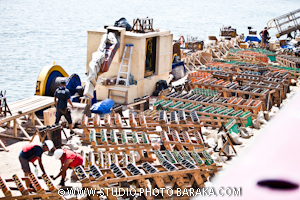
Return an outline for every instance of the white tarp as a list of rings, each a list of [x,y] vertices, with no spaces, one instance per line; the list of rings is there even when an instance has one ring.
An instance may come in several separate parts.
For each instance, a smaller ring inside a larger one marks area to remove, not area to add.
[[[111,32],[107,34],[105,34],[102,36],[100,44],[97,50],[97,51],[92,54],[92,59],[89,64],[88,76],[83,94],[88,97],[91,98],[95,97],[94,96],[94,91],[96,84],[98,75],[97,77],[98,72],[99,73],[101,65],[104,63],[105,59],[105,51],[106,43],[108,42],[112,44],[116,44],[119,42],[118,41],[115,34]]]

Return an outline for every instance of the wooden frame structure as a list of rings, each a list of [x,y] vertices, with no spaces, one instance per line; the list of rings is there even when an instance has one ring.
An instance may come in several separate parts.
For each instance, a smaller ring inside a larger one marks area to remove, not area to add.
[[[46,108],[54,106],[54,101],[53,97],[41,96],[36,96],[38,95],[22,100],[9,104],[10,109],[12,114],[11,116],[1,117],[0,118],[0,124],[3,124],[8,123],[7,126],[9,126],[11,121],[12,123],[13,121],[13,128],[14,134],[13,136],[5,134],[1,134],[0,136],[7,137],[9,137],[23,140],[25,138],[19,137],[18,137],[17,133],[17,129],[20,128],[22,132],[26,137],[25,141],[26,140],[31,140],[31,138],[24,128],[22,126],[19,120],[22,117],[28,115],[30,119],[33,126],[35,125],[35,121],[37,121],[40,126],[43,126],[42,122],[41,122],[35,114],[35,112],[43,109]]]
[[[6,147],[1,138],[0,139],[0,145],[3,149],[3,150],[8,152],[9,151]]]
[[[185,106],[184,105],[188,103],[192,103],[189,107],[185,107],[189,110],[194,110],[198,108],[194,106],[198,106],[200,108],[199,104],[203,106],[201,107],[206,107],[210,106],[214,107],[221,106],[225,106],[228,108],[235,108],[233,109],[237,111],[237,110],[242,109],[245,111],[249,111],[248,110],[252,112],[254,117],[255,117],[258,112],[262,110],[261,106],[262,104],[261,100],[247,99],[230,97],[224,98],[226,97],[218,97],[219,95],[213,98],[210,98],[206,96],[199,94],[195,94],[192,90],[192,92],[185,94],[187,95],[182,96],[182,94],[174,92],[170,93],[163,97],[164,101],[160,100],[155,103],[155,108],[160,104],[161,104],[163,108],[171,108],[169,107],[180,108],[178,107],[184,108]]]
[[[29,173],[29,179],[34,189],[34,190],[26,188],[22,182],[23,181],[28,178],[19,178],[15,173],[12,177],[12,179],[6,179],[6,180],[0,177],[0,189],[4,194],[5,197],[0,198],[1,200],[10,199],[35,199],[33,198],[49,199],[53,200],[57,199],[61,199],[61,200],[65,199],[64,197],[60,196],[57,188],[56,188],[47,174],[45,174],[41,177],[36,177],[33,173]],[[41,185],[38,179],[41,179],[39,178],[43,179],[48,189],[44,189]],[[14,190],[18,190],[22,194],[14,196],[11,191],[12,189]],[[16,186],[17,187],[9,187],[7,186],[7,182],[14,182]]]
[[[207,96],[202,97],[200,94],[191,93],[181,94],[174,92],[165,96],[154,104],[154,109],[164,109],[168,111],[183,111],[190,114],[193,112],[200,116],[199,118],[201,122],[203,122],[205,126],[210,126],[215,128],[219,128],[223,125],[226,124],[229,119],[235,119],[240,121],[243,126],[250,126],[253,124],[250,123],[248,118],[250,117],[250,121],[252,121],[251,117],[256,118],[257,113],[261,110],[262,101],[258,100],[246,99],[234,97],[228,98],[207,97]],[[212,99],[209,101],[201,101],[201,98],[208,99]]]
[[[32,142],[35,136],[39,135],[40,142],[44,143],[45,139],[53,141],[54,143],[55,148],[59,148],[64,145],[60,140],[60,142],[55,139],[57,138],[54,138],[52,133],[58,130],[59,131],[63,133],[67,141],[69,140],[62,126],[58,125],[56,126],[48,127],[40,128],[42,129],[37,129],[32,137],[30,142]]]
[[[293,56],[285,55],[277,55],[277,59],[276,59],[278,63],[282,66],[290,67],[296,69],[300,68],[300,59]]]
[[[202,188],[204,185],[203,175],[210,173],[211,174],[216,173],[220,166],[210,165],[199,166],[193,165],[189,165],[189,169],[187,165],[179,164],[171,164],[168,162],[164,162],[164,164],[167,163],[172,167],[172,171],[165,166],[167,165],[152,165],[149,163],[144,164],[141,166],[137,166],[133,163],[129,163],[126,168],[115,165],[110,169],[99,169],[96,165],[90,166],[90,170],[95,178],[94,181],[89,180],[87,175],[82,167],[75,168],[74,170],[82,184],[83,187],[87,187],[92,188],[98,190],[102,190],[105,188],[111,188],[110,184],[111,185],[116,183],[120,186],[117,188],[125,188],[121,186],[125,184],[128,188],[128,183],[135,185],[137,191],[148,189],[148,190],[153,189],[166,188],[166,186],[171,187],[172,193],[176,195],[175,191],[178,188],[183,189],[181,190],[192,188]],[[117,198],[113,197],[108,191],[112,190],[106,190],[107,193],[105,194],[109,200]],[[172,196],[168,196],[164,193],[160,194],[160,198],[169,198]],[[148,199],[153,199],[153,195],[141,195]],[[146,182],[149,181],[151,186],[150,189],[146,183]],[[135,170],[133,172],[128,166],[129,166]],[[187,199],[187,196],[183,197]]]
[[[202,79],[198,81],[193,83],[194,88],[195,87],[206,88],[212,88],[216,89],[216,88],[222,93],[223,97],[232,97],[232,93],[235,93],[238,97],[242,97],[246,95],[249,97],[244,99],[246,99],[250,98],[257,99],[261,100],[263,103],[263,110],[269,110],[269,106],[270,102],[272,106],[273,103],[271,99],[270,95],[276,91],[273,90],[269,91],[271,90],[264,88],[251,88],[251,87],[247,85],[242,87],[238,86],[237,82],[231,82],[233,83],[227,82],[221,82],[221,80],[217,81],[217,79],[212,79],[208,78],[206,79]],[[215,83],[210,83],[206,84],[209,80],[213,81]]]
[[[152,189],[170,186],[172,190],[188,188],[202,188],[208,176],[213,176],[219,168],[210,156],[205,149],[200,128],[203,126],[196,114],[192,116],[192,124],[187,120],[184,112],[173,112],[168,121],[166,111],[160,111],[157,119],[147,118],[142,114],[136,119],[132,113],[129,117],[130,129],[135,130],[144,128],[142,134],[137,134],[134,130],[131,134],[132,138],[127,137],[122,130],[122,125],[121,118],[118,113],[114,117],[115,126],[109,116],[105,114],[104,123],[104,127],[100,126],[100,118],[98,117],[93,120],[99,125],[94,127],[95,129],[99,128],[100,132],[100,141],[96,138],[98,145],[92,145],[94,152],[82,153],[84,158],[84,168],[78,167],[74,170],[82,184],[83,187],[87,187],[99,190],[118,184],[119,188],[125,185],[129,188],[128,184],[134,184],[137,190],[142,189],[150,189],[145,182],[150,181]],[[161,135],[162,142],[166,150],[162,151],[155,149],[153,150],[157,160],[161,163],[160,165],[150,164],[151,160],[141,159],[140,165],[136,165],[134,154],[126,152],[144,150],[148,155],[153,154],[151,142],[146,133],[147,128],[161,126],[163,131],[156,132],[152,131],[155,134]],[[118,134],[111,132],[109,137],[107,133],[103,132],[103,128],[111,129],[115,128],[124,133]],[[170,129],[177,131],[184,130],[184,132],[175,136],[173,133],[169,134],[165,133]],[[84,170],[89,169],[93,174],[94,180],[90,180]],[[114,199],[108,191],[105,195],[110,199]],[[120,140],[126,141],[126,144],[117,145]],[[97,152],[98,148],[104,148],[107,150]],[[149,196],[143,196],[147,199],[153,199]],[[175,151],[171,152],[174,144]],[[195,137],[197,141],[190,140]],[[139,121],[141,127],[137,126]],[[133,144],[128,142],[132,140]],[[144,142],[138,144],[138,141]],[[89,129],[91,127],[83,127]],[[123,149],[115,149],[119,147]],[[163,196],[160,198],[167,198]]]
[[[298,165],[290,164],[293,163],[298,155],[299,143],[300,137],[298,127],[299,121],[298,114],[300,111],[300,95],[296,94],[293,98],[291,98],[289,103],[282,108],[276,117],[269,122],[267,127],[259,133],[264,137],[259,137],[247,150],[243,152],[243,156],[238,157],[233,164],[223,171],[224,176],[220,177],[214,181],[214,187],[228,187],[232,185],[235,185],[243,189],[243,198],[248,199],[281,199],[282,196],[285,199],[297,199],[300,195],[299,184],[300,186],[300,170]],[[283,164],[277,166],[275,157],[277,158],[283,156],[285,160]],[[260,168],[254,173],[249,173],[248,169],[255,169]],[[289,184],[290,186],[288,190],[281,185]],[[273,182],[277,183],[275,188],[270,189]],[[285,142],[283,142],[282,133],[284,133]]]
[[[154,31],[153,28],[153,18],[148,18],[149,17],[145,18],[138,18],[133,20],[133,31],[141,33],[151,32]]]
[[[1,89],[0,94],[0,117],[3,117],[4,116],[5,118],[8,112],[11,116],[12,114],[7,104],[6,98],[5,94],[6,96],[6,91],[3,92]]]

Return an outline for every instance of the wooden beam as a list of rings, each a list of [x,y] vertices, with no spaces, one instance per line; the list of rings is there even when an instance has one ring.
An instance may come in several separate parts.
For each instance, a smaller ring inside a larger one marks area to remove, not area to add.
[[[148,102],[146,100],[142,100],[142,101],[137,102],[127,105],[127,108],[129,108],[140,104]]]
[[[18,121],[18,119],[15,120],[17,125],[18,125],[20,129],[26,137],[30,140],[31,140],[31,138],[26,131],[21,125]]]
[[[155,174],[148,174],[137,176],[132,176],[121,178],[116,178],[105,180],[104,182],[109,184],[110,183],[120,182],[132,180],[137,180],[142,178],[146,179],[147,178],[151,178],[155,176],[160,176],[158,177],[167,176],[182,175],[188,173],[198,172],[201,174],[205,174],[208,172],[203,171],[202,172],[200,168],[198,168],[196,169],[183,170],[175,171],[169,172],[171,171],[162,172]],[[102,183],[104,181],[92,181],[94,182],[87,183],[83,183],[82,185],[83,187],[87,187],[97,185]],[[215,172],[217,171],[213,169],[209,172]]]
[[[44,126],[44,125],[37,116],[33,113],[34,115],[35,120],[37,121],[40,126]]]
[[[191,72],[189,68],[184,64],[184,67],[190,72]]]
[[[6,147],[2,140],[0,138],[0,144],[4,150],[8,152],[9,151]]]
[[[32,194],[19,196],[15,196],[7,198],[4,197],[4,199],[15,199],[20,200],[23,199],[21,200],[25,199],[24,200],[36,198],[43,198],[41,199],[45,198],[50,197],[48,198],[52,197],[56,197],[57,199],[57,195],[58,195],[56,191],[55,193],[51,193],[37,194]]]
[[[196,66],[193,62],[192,63],[190,59],[189,63],[193,65],[192,66],[196,69],[198,69],[198,67],[196,67]]]
[[[17,137],[15,137],[11,135],[0,133],[0,137],[4,137],[8,138],[17,139],[25,141],[29,140],[27,138]]]
[[[198,54],[207,62],[208,62],[205,57],[201,54]]]
[[[14,126],[13,124],[14,137],[17,137],[17,124],[16,119],[13,120],[14,124],[13,122]]]
[[[206,66],[202,64],[198,58],[195,58],[196,61],[200,63],[201,66]],[[199,69],[199,68],[198,67],[198,69]]]
[[[35,113],[30,113],[29,115],[31,119],[31,123],[34,127],[35,125]]]

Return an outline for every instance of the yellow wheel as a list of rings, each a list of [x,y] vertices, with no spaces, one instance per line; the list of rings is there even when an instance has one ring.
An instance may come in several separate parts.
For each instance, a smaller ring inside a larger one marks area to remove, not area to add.
[[[64,70],[61,66],[57,65],[47,65],[49,66],[45,66],[41,71],[38,77],[36,85],[36,95],[44,96],[48,96],[47,93],[49,87],[53,79],[57,77],[67,77],[69,76]]]

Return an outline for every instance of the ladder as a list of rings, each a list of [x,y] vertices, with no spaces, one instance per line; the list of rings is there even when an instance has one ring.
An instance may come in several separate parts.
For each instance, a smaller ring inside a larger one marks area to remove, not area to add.
[[[294,31],[300,30],[300,9],[297,9],[297,10],[287,13],[269,21],[267,24],[268,28],[277,28],[278,33],[276,35],[277,39],[278,38],[283,35],[290,33]],[[274,23],[275,25],[272,24]]]
[[[116,85],[118,85],[120,81],[124,81],[126,86],[129,86],[130,68],[131,62],[131,58],[132,54],[133,44],[126,44],[125,47],[123,54],[122,60],[120,66],[117,78]],[[121,75],[124,74],[126,75],[126,78],[121,78]],[[122,68],[127,68],[127,70],[125,69]],[[130,48],[129,49],[129,50],[126,49]]]

